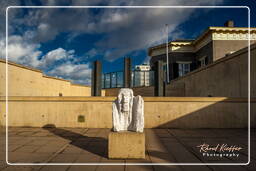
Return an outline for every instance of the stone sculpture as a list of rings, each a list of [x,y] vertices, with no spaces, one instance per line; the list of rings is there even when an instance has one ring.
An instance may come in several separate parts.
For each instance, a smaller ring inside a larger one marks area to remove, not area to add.
[[[118,132],[121,131],[128,131],[143,132],[144,126],[144,102],[142,97],[138,96],[134,97],[132,89],[127,88],[123,88],[119,90],[119,91],[117,99],[113,104],[113,130]]]

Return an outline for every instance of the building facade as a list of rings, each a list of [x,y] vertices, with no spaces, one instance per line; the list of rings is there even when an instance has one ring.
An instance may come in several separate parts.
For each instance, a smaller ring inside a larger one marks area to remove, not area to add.
[[[168,42],[169,58],[168,57],[169,64],[169,76],[171,80],[184,75],[189,72],[201,67],[202,67],[238,50],[248,46],[249,42],[248,40],[250,36],[251,43],[256,43],[256,28],[250,28],[250,34],[247,27],[234,27],[234,21],[227,21],[223,27],[210,27],[194,40],[178,40]],[[150,48],[149,47],[148,54],[150,57],[150,64],[153,68],[155,61],[162,60],[166,67],[166,44],[161,44]]]

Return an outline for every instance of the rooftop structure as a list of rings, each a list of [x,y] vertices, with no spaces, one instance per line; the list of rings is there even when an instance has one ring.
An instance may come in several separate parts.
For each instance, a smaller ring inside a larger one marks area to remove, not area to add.
[[[187,40],[176,40],[168,42],[169,58],[169,71],[170,79],[174,79],[187,73],[193,70],[211,63],[233,52],[248,46],[249,42],[248,40],[250,36],[251,43],[256,43],[256,28],[250,28],[250,34],[247,27],[234,27],[234,21],[227,21],[223,27],[209,27],[200,35],[194,40],[189,39]],[[151,57],[150,62],[151,67],[156,61],[160,60],[164,61],[166,66],[166,44],[165,43],[149,48],[148,55]]]
[[[136,65],[135,68],[136,71],[149,71],[150,69],[150,65],[144,64],[140,65]]]

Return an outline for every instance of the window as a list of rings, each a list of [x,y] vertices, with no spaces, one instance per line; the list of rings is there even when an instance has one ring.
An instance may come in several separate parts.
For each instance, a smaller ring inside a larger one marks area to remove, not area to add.
[[[166,72],[167,68],[167,66],[165,62],[163,64],[163,71]]]
[[[190,64],[193,62],[177,62],[178,64],[178,70],[179,76],[182,76],[188,73],[189,71],[190,73]]]
[[[202,67],[206,65],[207,64],[206,61],[207,57],[205,56],[199,59],[200,68],[201,67]]]

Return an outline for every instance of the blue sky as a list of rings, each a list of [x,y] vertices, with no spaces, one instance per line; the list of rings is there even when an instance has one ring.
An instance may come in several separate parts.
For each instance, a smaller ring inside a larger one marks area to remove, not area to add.
[[[248,27],[247,8],[239,9],[164,9],[86,9],[10,9],[9,14],[9,60],[25,65],[41,69],[45,74],[70,80],[77,83],[90,85],[91,62],[98,60],[102,61],[104,73],[123,70],[123,58],[128,56],[132,58],[133,66],[148,62],[147,50],[150,47],[164,42],[164,24],[169,23],[169,39],[194,39],[210,26],[223,26],[224,22],[228,20],[234,20],[235,26],[242,27]],[[255,12],[255,2],[251,1],[232,1],[214,0],[208,1],[204,0],[190,1],[181,0],[163,1],[114,1],[98,0],[90,1],[72,0],[44,1],[0,1],[0,19],[4,24],[5,18],[4,14],[6,6],[13,5],[245,5],[251,7],[251,26],[256,27]],[[4,48],[5,32],[3,24],[0,28],[0,49]],[[5,59],[5,53],[1,50],[0,57]]]

